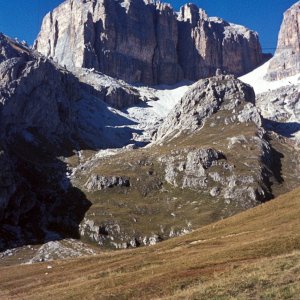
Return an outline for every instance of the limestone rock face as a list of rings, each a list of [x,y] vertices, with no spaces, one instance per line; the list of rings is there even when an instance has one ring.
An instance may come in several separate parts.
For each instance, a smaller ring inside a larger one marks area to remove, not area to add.
[[[206,173],[205,170],[209,169],[213,165],[219,160],[223,159],[226,157],[221,153],[213,149],[199,149],[192,151],[187,154],[187,158],[185,166],[185,175],[183,178],[183,183],[182,188],[198,188],[199,186],[206,187],[207,183]]]
[[[271,60],[268,72],[266,78],[270,80],[277,80],[294,75],[300,72],[300,6],[300,0],[285,12],[278,39],[277,49],[274,58]]]
[[[219,18],[209,18],[203,10],[192,4],[187,4],[181,8],[178,19],[179,33],[179,42],[178,46],[179,52],[179,62],[183,69],[185,78],[191,80],[196,80],[215,75],[218,69],[231,74],[240,75],[248,72],[263,61],[263,57],[257,33],[250,30],[242,26],[229,23]]]
[[[19,44],[14,44],[14,42],[5,36],[1,36],[2,41],[5,40],[5,44],[1,49],[8,53],[5,61],[0,62],[0,79],[1,77],[0,90],[1,124],[0,134],[3,138],[10,139],[20,134],[30,140],[30,134],[27,130],[34,132],[48,138],[50,142],[60,138],[70,137],[74,131],[75,117],[72,102],[79,99],[79,91],[74,76],[59,69],[47,59],[30,54],[28,49],[18,49]]]
[[[129,82],[140,82],[146,84],[154,84],[163,83],[172,84],[184,79],[195,80],[214,75],[217,69],[238,75],[243,74],[258,66],[263,60],[257,33],[240,26],[231,24],[217,18],[209,19],[205,12],[194,5],[189,4],[182,7],[178,16],[169,5],[160,3],[155,4],[151,1],[137,0],[133,1],[127,0],[122,1],[106,0],[89,1],[77,0],[67,0],[44,18],[42,28],[35,44],[35,49],[48,57],[52,57],[60,64],[70,69],[77,67],[93,68],[115,78],[119,78]]]
[[[141,0],[119,2],[110,0],[88,1],[69,0],[65,2],[45,17],[41,31],[35,45],[36,49],[42,53],[55,59],[62,65],[80,67],[93,68],[111,76],[131,81],[142,82],[150,84],[161,80],[157,76],[165,78],[165,81],[177,81],[181,79],[179,67],[177,63],[176,51],[177,39],[177,27],[176,18],[171,8],[166,5],[158,4],[157,8],[152,4],[147,5]],[[66,19],[65,15],[72,16]],[[173,77],[168,80],[169,75]]]

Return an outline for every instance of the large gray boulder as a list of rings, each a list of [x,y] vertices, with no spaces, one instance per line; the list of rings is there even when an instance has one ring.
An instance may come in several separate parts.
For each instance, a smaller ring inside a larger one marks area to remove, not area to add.
[[[95,1],[67,0],[47,15],[44,19],[42,27],[34,46],[38,51],[70,69],[77,67],[93,68],[113,77],[122,79],[128,82],[139,82],[152,85],[160,83],[173,84],[183,79],[196,80],[214,75],[217,69],[238,75],[245,74],[263,62],[263,57],[257,33],[242,26],[234,25],[217,18],[209,18],[203,10],[194,5],[189,4],[182,7],[179,14],[175,13],[170,5],[140,0],[131,1],[99,0]]]
[[[89,179],[85,185],[88,191],[93,191],[102,190],[114,187],[128,187],[130,186],[130,182],[129,178],[126,177],[110,176],[92,175]]]

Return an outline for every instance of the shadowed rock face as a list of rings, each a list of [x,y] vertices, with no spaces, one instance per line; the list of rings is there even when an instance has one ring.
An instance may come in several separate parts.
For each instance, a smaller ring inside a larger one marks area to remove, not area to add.
[[[266,78],[270,80],[277,80],[291,76],[296,74],[300,72],[300,6],[300,0],[285,12],[278,39],[277,49],[274,58],[271,60],[268,72]]]
[[[192,80],[208,77],[215,75],[216,69],[220,69],[228,73],[239,75],[244,74],[251,70],[260,64],[263,59],[260,45],[257,33],[250,30],[242,26],[229,23],[219,18],[209,18],[203,10],[192,4],[187,4],[181,8],[178,18],[179,36],[178,52],[179,58],[179,63],[183,68],[185,78]]]
[[[0,223],[2,219],[3,219],[5,210],[8,205],[9,200],[11,196],[15,193],[16,189],[16,184],[14,176],[14,172],[12,162],[10,161],[8,156],[6,152],[1,147],[0,150],[0,166],[1,170],[0,177]]]
[[[0,176],[0,251],[5,248],[20,245],[29,241],[35,243],[47,239],[47,231],[52,230],[68,235],[78,236],[78,224],[89,203],[82,193],[72,186],[67,175],[68,170],[66,164],[56,157],[68,154],[75,143],[73,139],[77,132],[77,119],[74,108],[75,104],[81,97],[79,90],[79,84],[75,77],[65,70],[61,69],[47,59],[35,53],[28,48],[0,34]]]
[[[203,10],[194,5],[190,4],[183,6],[178,16],[169,5],[160,3],[155,4],[151,1],[135,0],[114,1],[110,0],[85,1],[80,0],[67,0],[44,18],[41,31],[35,43],[35,48],[43,54],[56,60],[70,69],[77,67],[93,68],[111,76],[130,82],[140,82],[146,84],[156,84],[161,83],[172,84],[184,79],[194,80],[214,75],[218,68],[227,72],[239,75],[246,73],[259,65],[263,59],[257,33],[240,26],[230,24],[220,19],[209,18]]]
[[[0,136],[2,139],[11,140],[18,135],[27,135],[27,139],[30,139],[30,133],[25,130],[32,131],[47,138],[49,143],[53,142],[56,144],[57,140],[70,139],[72,134],[76,132],[76,123],[74,109],[74,103],[80,99],[79,86],[74,76],[68,72],[59,68],[49,60],[34,53],[29,49],[3,35],[0,35],[0,53],[4,54],[0,59]]]

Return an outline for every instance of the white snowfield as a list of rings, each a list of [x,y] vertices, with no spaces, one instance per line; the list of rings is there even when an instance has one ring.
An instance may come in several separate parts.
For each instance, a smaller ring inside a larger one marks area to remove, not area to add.
[[[122,110],[122,114],[136,123],[136,125],[130,126],[133,129],[140,131],[140,134],[136,134],[132,137],[134,141],[147,142],[145,143],[151,142],[151,137],[153,133],[157,129],[164,119],[172,109],[180,100],[187,91],[189,87],[192,82],[184,81],[172,86],[163,85],[152,87],[138,87],[139,92],[141,96],[145,99],[157,99],[155,100],[145,101],[144,103],[138,106],[131,107],[123,111]]]
[[[128,108],[126,112],[129,118],[133,119],[140,124],[143,129],[148,127],[152,127],[158,123],[162,121],[163,117],[164,119],[172,109],[180,100],[187,91],[191,82],[184,81],[173,86],[162,85],[151,88],[149,87],[142,87],[136,88],[140,91],[141,96],[147,99],[151,99],[155,98],[158,100],[151,100],[146,102],[142,105]]]
[[[274,81],[268,81],[264,79],[264,78],[267,73],[269,67],[270,61],[270,60],[258,68],[257,68],[251,72],[239,78],[242,81],[250,85],[254,88],[256,94],[258,94],[290,85],[295,85],[300,84],[300,73],[296,75],[280,80]]]

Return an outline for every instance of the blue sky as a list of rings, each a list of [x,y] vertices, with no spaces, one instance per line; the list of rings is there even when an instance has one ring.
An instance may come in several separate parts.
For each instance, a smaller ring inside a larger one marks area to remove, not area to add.
[[[218,16],[223,18],[228,21],[244,25],[254,30],[258,31],[263,48],[276,48],[278,33],[282,19],[283,12],[297,1],[295,0],[193,0],[171,0],[164,2],[169,2],[177,10],[182,5],[187,2],[192,2],[205,9],[210,16]],[[39,31],[43,16],[58,5],[64,1],[61,0],[0,0],[0,31],[12,37],[17,37],[21,40],[25,40],[30,44],[32,44]],[[271,52],[267,49],[263,52]]]

